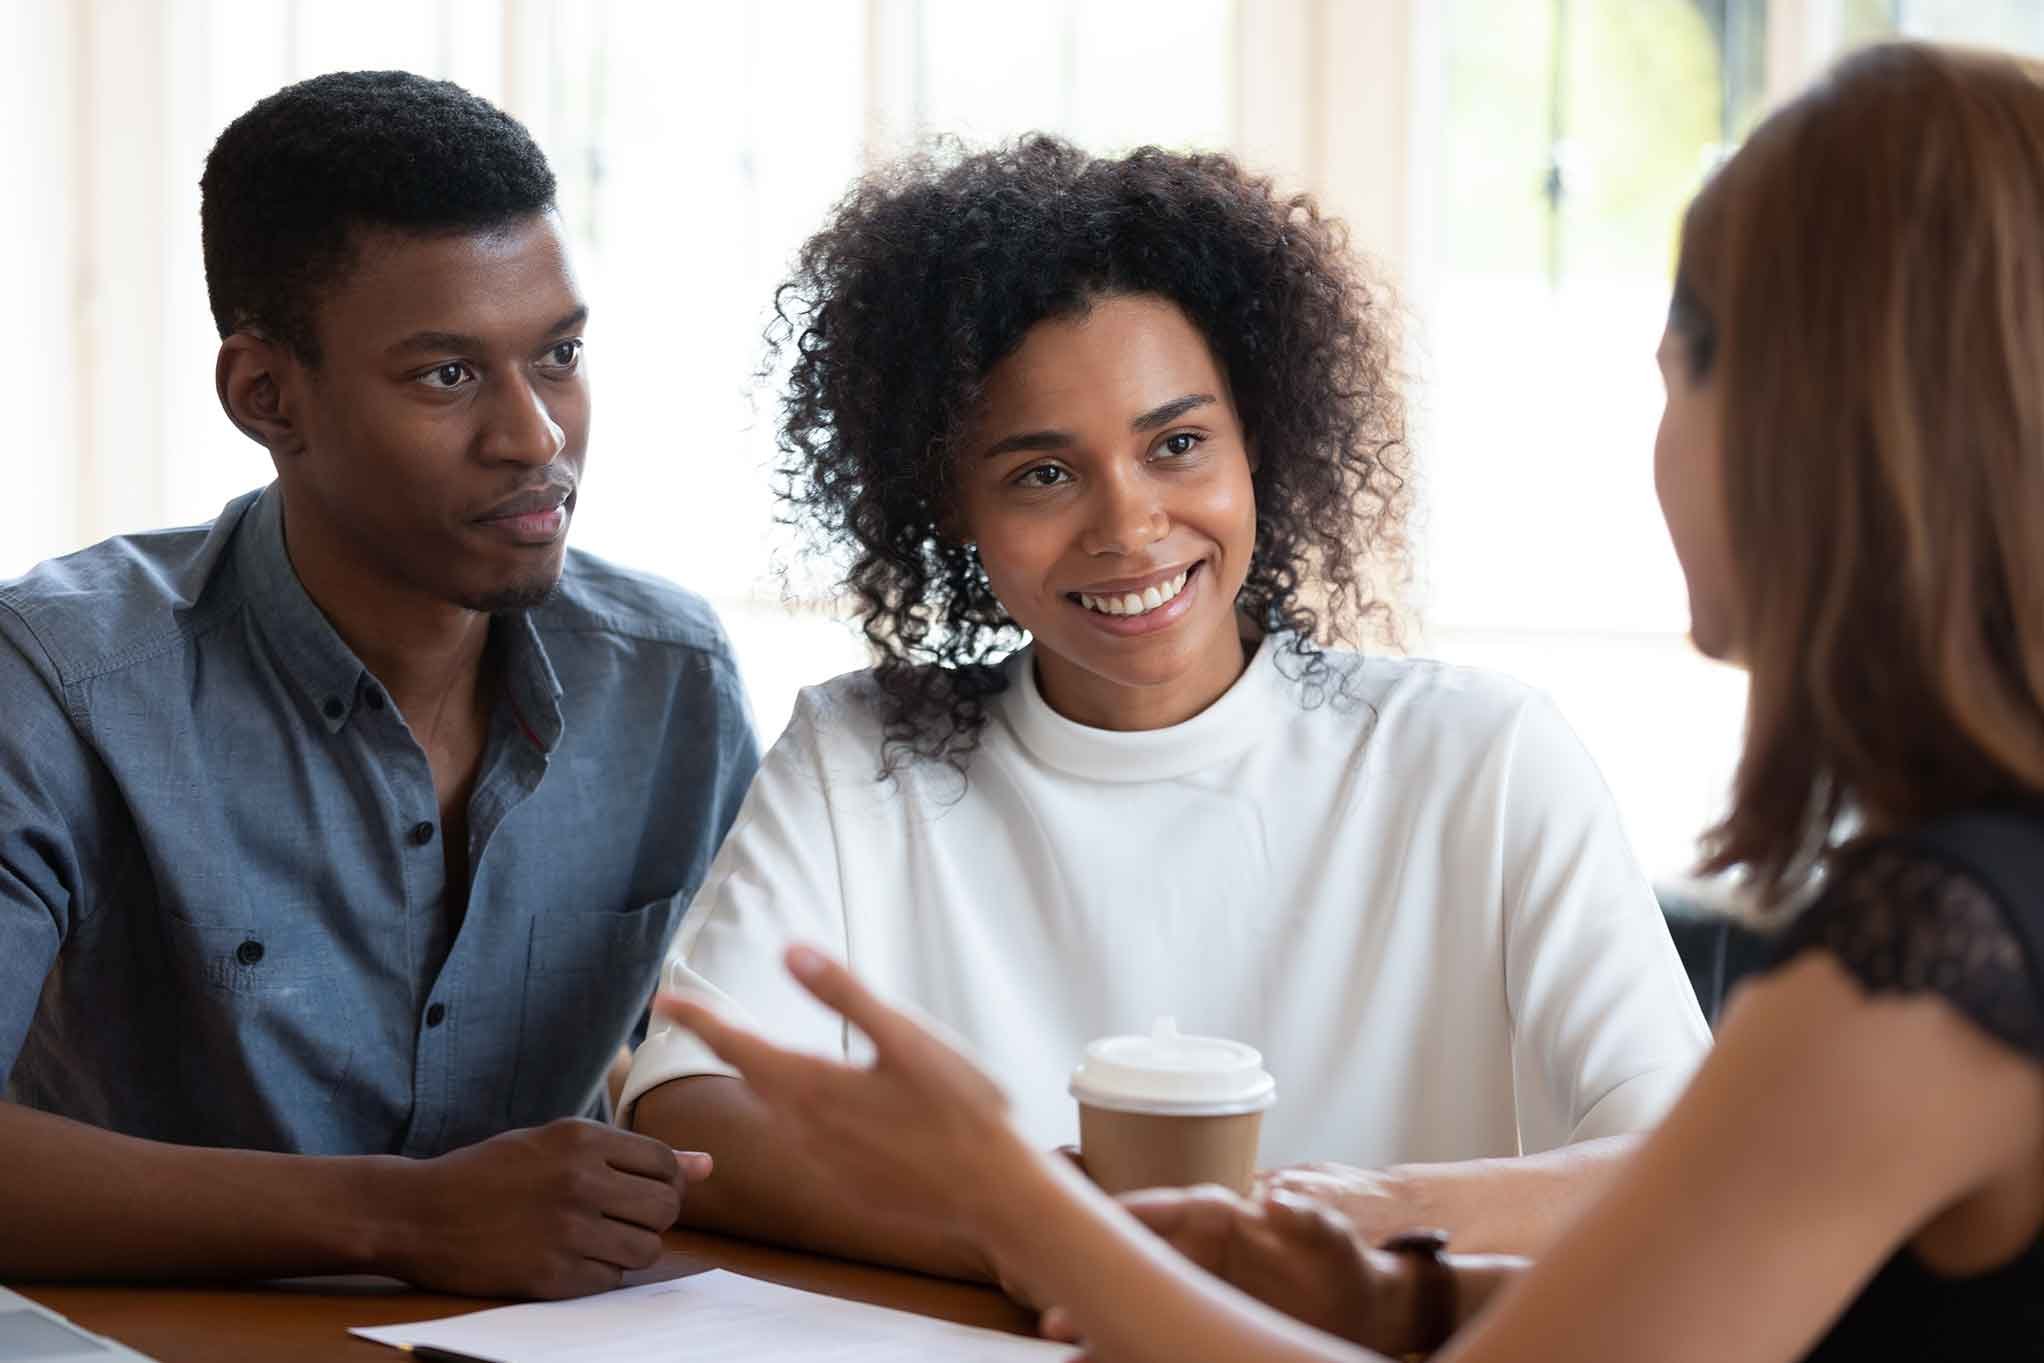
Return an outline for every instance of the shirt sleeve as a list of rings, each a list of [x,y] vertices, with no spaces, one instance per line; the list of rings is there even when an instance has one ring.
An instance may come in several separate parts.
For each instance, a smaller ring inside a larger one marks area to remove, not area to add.
[[[804,693],[787,730],[768,754],[699,893],[685,914],[663,967],[662,984],[671,992],[697,997],[784,1045],[839,1057],[846,1054],[845,1023],[803,991],[782,965],[785,947],[801,941],[845,958],[847,939],[828,784],[819,748],[819,726],[811,693]],[[628,1122],[637,1098],[662,1083],[699,1074],[733,1074],[690,1032],[657,1018],[634,1059],[620,1103],[621,1121]]]
[[[0,1092],[4,1092],[36,1011],[43,987],[78,910],[92,853],[94,786],[106,778],[81,741],[62,698],[61,685],[40,646],[15,612],[0,604],[0,697],[5,697],[5,722],[0,724]]]
[[[1503,812],[1506,988],[1514,1027],[1515,1068],[1522,1088],[1520,1111],[1522,1148],[1530,1150],[1651,1128],[1674,1102],[1709,1049],[1709,1032],[1653,893],[1633,855],[1609,791],[1589,755],[1549,701],[1529,696],[1513,727]]]

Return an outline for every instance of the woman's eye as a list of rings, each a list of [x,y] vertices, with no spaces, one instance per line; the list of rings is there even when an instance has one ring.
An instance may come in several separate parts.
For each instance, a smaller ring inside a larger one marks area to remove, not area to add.
[[[1056,486],[1066,479],[1064,471],[1052,465],[1043,465],[1031,469],[1022,474],[1018,480],[1021,485],[1033,488],[1046,488]]]
[[[457,362],[451,362],[437,367],[421,377],[421,381],[429,387],[445,391],[460,387],[468,375],[468,366]]]
[[[1191,452],[1201,443],[1201,437],[1191,433],[1180,432],[1167,437],[1162,443],[1161,447],[1164,452],[1173,456],[1182,456]]]

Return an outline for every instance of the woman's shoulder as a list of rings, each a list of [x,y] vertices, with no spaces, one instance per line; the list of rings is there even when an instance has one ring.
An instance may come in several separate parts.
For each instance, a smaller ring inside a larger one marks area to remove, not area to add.
[[[1301,691],[1302,711],[1320,722],[1360,728],[1371,742],[1406,737],[1430,744],[1449,739],[1487,749],[1533,716],[1536,722],[1561,724],[1551,701],[1537,688],[1498,671],[1422,657],[1365,654],[1327,649],[1315,664],[1280,652],[1273,663]]]
[[[964,791],[963,763],[902,751],[889,741],[900,689],[886,683],[876,668],[851,671],[799,690],[787,725],[767,757],[768,764],[788,764],[809,770],[822,784],[840,792],[859,792],[861,803],[892,803],[896,795],[911,791],[954,804]],[[921,676],[940,676],[942,669],[931,667]]]
[[[1827,951],[1870,993],[1938,993],[1991,1035],[2044,1060],[2044,874],[2044,816],[2033,810],[1994,808],[1959,813],[1885,836],[1859,840],[1835,857],[1825,887],[1779,934],[1772,955],[1777,966],[1813,949]]]

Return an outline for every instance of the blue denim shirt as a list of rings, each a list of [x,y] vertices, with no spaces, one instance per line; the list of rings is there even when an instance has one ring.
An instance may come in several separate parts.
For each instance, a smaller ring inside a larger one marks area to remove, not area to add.
[[[757,768],[757,749],[726,637],[706,604],[674,587],[570,551],[559,591],[545,605],[493,621],[505,680],[469,808],[471,889],[457,932],[449,923],[435,789],[426,756],[398,711],[300,586],[286,553],[275,489],[236,499],[211,526],[113,539],[0,586],[0,1082],[10,1100],[150,1140],[303,1152],[436,1154],[511,1128],[599,1110],[605,1067],[643,1012],[668,941]]]

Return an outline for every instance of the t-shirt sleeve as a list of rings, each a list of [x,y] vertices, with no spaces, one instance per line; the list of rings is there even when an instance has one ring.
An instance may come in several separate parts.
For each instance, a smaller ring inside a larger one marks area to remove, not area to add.
[[[1652,890],[1630,848],[1612,797],[1589,755],[1549,701],[1533,694],[1520,709],[1512,730],[1502,833],[1506,984],[1514,1031],[1515,1071],[1538,1095],[1520,1094],[1521,1145],[1528,1151],[1651,1128],[1677,1098],[1709,1048],[1709,1032]]]
[[[1875,845],[1845,864],[1819,899],[1790,923],[1774,946],[1773,962],[1780,965],[1810,950],[1829,951],[1868,993],[1936,993],[1982,1030],[2034,1060],[2044,1060],[2044,997],[2023,943],[1990,890],[1963,869],[1931,853],[1899,845]]]
[[[686,912],[663,967],[662,984],[669,991],[696,997],[784,1045],[840,1057],[846,1053],[845,1023],[805,993],[787,972],[782,959],[787,945],[805,941],[843,959],[847,952],[844,909],[815,702],[805,692],[786,731],[767,755],[701,888]],[[662,1083],[694,1075],[733,1073],[691,1033],[663,1019],[655,1019],[632,1064],[620,1107],[625,1122],[639,1096]]]
[[[81,892],[95,822],[92,811],[95,762],[81,741],[62,700],[60,687],[40,648],[18,616],[0,604],[0,697],[5,697],[5,722],[0,724],[0,1093],[4,1090],[36,1012],[44,983],[68,934]]]

